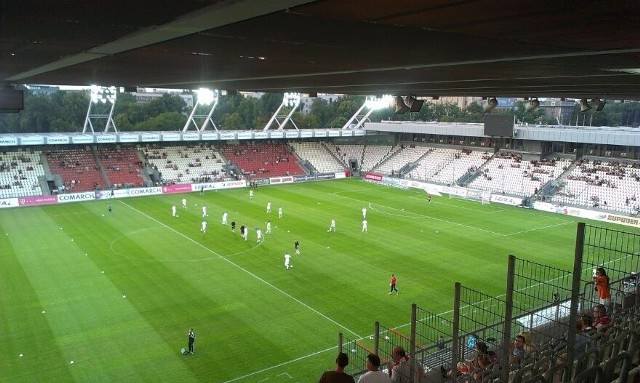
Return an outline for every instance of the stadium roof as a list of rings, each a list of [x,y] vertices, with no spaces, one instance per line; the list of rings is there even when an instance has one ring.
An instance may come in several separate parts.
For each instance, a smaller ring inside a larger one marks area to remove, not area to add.
[[[22,0],[2,2],[0,33],[0,82],[11,84],[107,85],[194,89],[202,86],[226,90],[277,92],[296,91],[304,93],[391,94],[425,96],[475,96],[640,99],[640,1],[558,0],[521,1],[505,0],[319,0],[181,0],[95,1],[73,0]]]

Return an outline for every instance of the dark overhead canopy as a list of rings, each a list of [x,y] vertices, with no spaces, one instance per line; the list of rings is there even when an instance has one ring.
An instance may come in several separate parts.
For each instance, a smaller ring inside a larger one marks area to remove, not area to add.
[[[110,85],[179,88],[207,87],[231,90],[277,92],[289,91],[358,94],[395,94],[425,96],[569,97],[574,98],[640,99],[640,1],[562,0],[521,1],[517,0],[337,0],[306,1],[302,0],[116,0],[106,1],[68,0],[2,0],[0,32],[0,80],[10,84]]]

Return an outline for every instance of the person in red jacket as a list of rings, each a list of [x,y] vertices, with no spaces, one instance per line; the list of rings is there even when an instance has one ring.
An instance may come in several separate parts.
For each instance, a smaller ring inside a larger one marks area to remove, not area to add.
[[[394,274],[391,274],[390,283],[390,289],[389,294],[391,294],[395,291],[397,294],[398,292],[398,291],[396,287],[396,282],[397,280]]]
[[[606,306],[610,305],[610,298],[609,278],[606,273],[605,269],[602,267],[597,267],[593,279],[595,286],[595,290],[597,291],[599,299],[599,303]]]

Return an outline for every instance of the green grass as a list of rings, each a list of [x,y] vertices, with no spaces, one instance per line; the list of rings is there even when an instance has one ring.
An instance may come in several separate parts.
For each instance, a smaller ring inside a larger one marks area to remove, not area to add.
[[[0,381],[40,382],[238,382],[287,381],[315,382],[323,370],[333,368],[338,331],[352,339],[372,334],[374,320],[390,327],[408,328],[411,303],[440,314],[452,308],[453,285],[457,281],[488,294],[503,295],[508,254],[571,270],[577,219],[496,204],[488,205],[436,196],[429,204],[422,191],[396,189],[353,180],[261,187],[250,201],[246,189],[113,200],[113,214],[107,212],[107,201],[100,201],[0,210],[0,259],[1,339]],[[229,218],[252,229],[246,242],[220,223],[223,211],[229,212]],[[302,255],[292,257],[294,268],[285,271],[282,254],[293,249],[293,240],[300,239]],[[254,229],[271,217],[274,232],[257,245]],[[195,355],[181,356],[178,349],[186,346],[188,327],[196,331]],[[200,234],[200,206],[208,205],[209,223],[207,234]],[[397,274],[399,295],[387,295],[390,272]],[[179,208],[179,218],[171,218],[171,206],[186,196],[188,209]],[[369,233],[361,233],[361,208],[368,206]],[[326,233],[331,217],[337,220],[337,233]],[[268,217],[264,208],[271,200],[274,212]],[[278,220],[276,210],[282,205],[285,217]]]

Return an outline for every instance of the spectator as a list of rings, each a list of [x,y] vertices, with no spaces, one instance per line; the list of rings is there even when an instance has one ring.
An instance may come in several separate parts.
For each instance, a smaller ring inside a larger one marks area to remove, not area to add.
[[[334,370],[326,371],[323,373],[318,382],[319,383],[355,383],[354,378],[350,375],[344,372],[344,370],[348,364],[348,355],[345,353],[340,353],[336,359],[336,365]]]
[[[602,267],[597,267],[593,279],[595,286],[595,290],[597,291],[599,299],[599,304],[607,306],[610,304],[610,299],[609,278],[606,273],[605,269]]]
[[[523,335],[518,334],[514,339],[511,350],[511,365],[516,365],[520,366],[526,352],[525,346],[527,341]]]
[[[593,312],[594,319],[593,324],[593,328],[599,333],[605,333],[611,321],[611,318],[607,314],[606,308],[603,304],[599,304],[594,307]]]
[[[391,379],[388,374],[379,370],[381,362],[379,356],[375,354],[369,354],[366,359],[366,367],[368,371],[359,378],[358,383],[390,383]]]
[[[392,350],[392,360],[387,363],[388,371],[392,383],[406,383],[410,382],[410,367],[408,363],[408,357],[404,349],[400,346],[394,346]]]

